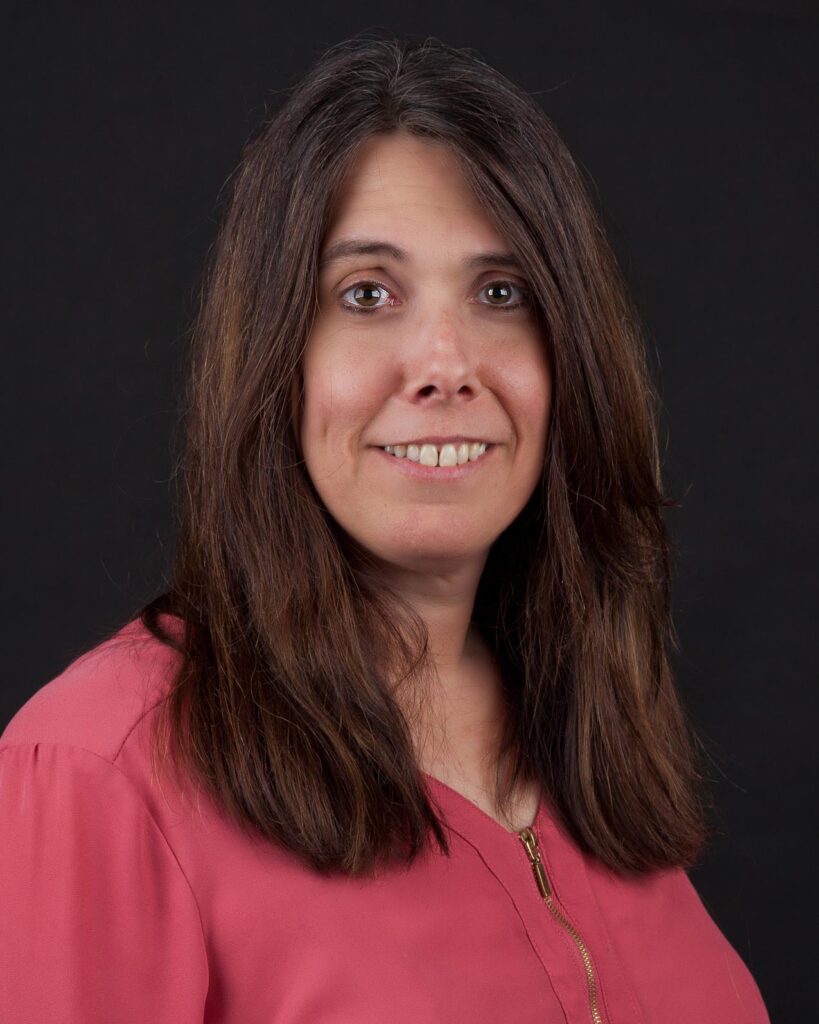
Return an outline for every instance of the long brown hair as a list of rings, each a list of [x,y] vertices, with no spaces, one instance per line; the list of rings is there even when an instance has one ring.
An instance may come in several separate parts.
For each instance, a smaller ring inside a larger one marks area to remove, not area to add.
[[[142,623],[180,656],[158,717],[155,751],[204,784],[243,829],[285,846],[317,870],[364,874],[400,853],[409,864],[431,833],[447,854],[447,837],[425,791],[408,724],[390,682],[430,678],[425,624],[383,585],[369,556],[327,513],[304,467],[295,426],[302,391],[301,358],[317,306],[317,263],[334,196],[364,139],[399,130],[451,147],[480,203],[521,260],[549,353],[553,382],[551,422],[542,479],[526,508],[494,543],[480,581],[473,617],[502,669],[508,712],[502,750],[511,770],[496,775],[496,799],[503,809],[520,778],[536,778],[578,845],[624,874],[693,863],[709,837],[696,737],[676,692],[666,647],[678,647],[670,607],[671,546],[662,510],[675,504],[662,491],[657,427],[659,402],[649,373],[640,326],[582,174],[549,119],[532,98],[469,50],[453,48],[433,38],[410,42],[367,34],[330,47],[299,82],[277,99],[277,109],[251,137],[230,180],[220,230],[208,258],[186,371],[175,561],[163,591],[139,611]],[[164,613],[180,618],[182,631],[168,629]]]

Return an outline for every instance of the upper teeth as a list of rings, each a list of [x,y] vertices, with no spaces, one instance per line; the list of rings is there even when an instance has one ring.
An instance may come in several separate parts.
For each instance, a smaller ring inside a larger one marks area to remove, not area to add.
[[[476,460],[486,451],[487,443],[464,443],[457,446],[449,442],[439,447],[434,444],[427,443],[420,445],[390,445],[384,446],[384,450],[393,455],[400,458],[406,457],[427,466],[453,466]]]

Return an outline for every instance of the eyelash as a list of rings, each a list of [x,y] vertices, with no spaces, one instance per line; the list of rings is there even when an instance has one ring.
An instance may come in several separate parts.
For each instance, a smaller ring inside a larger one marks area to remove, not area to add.
[[[500,312],[513,312],[530,305],[530,291],[524,287],[506,279],[499,279],[488,282],[481,287],[480,291],[498,284],[509,285],[521,292],[524,298],[513,304],[496,306],[485,303],[480,303]],[[343,310],[356,314],[370,315],[376,313],[385,308],[384,306],[364,307],[342,301],[340,305]],[[342,296],[351,290],[364,286],[374,286],[389,292],[389,288],[377,280],[366,279],[358,281],[344,289]]]

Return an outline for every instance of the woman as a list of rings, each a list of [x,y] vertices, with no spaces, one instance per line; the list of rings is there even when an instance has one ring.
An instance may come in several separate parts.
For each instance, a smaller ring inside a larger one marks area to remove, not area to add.
[[[635,316],[579,172],[551,124],[527,94],[470,54],[440,44],[358,39],[331,48],[249,143],[235,177],[203,295],[190,364],[178,547],[170,586],[137,616],[38,692],[9,725],[1,741],[3,1021],[275,1022],[464,1021],[564,1022],[767,1022],[754,978],[707,913],[686,875],[708,838],[695,745],[668,670],[670,545],[663,525],[656,406]]]

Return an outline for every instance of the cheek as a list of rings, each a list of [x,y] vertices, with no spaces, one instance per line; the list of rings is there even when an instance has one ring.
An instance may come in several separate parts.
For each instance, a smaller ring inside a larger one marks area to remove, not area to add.
[[[527,339],[515,351],[515,358],[508,360],[500,370],[498,378],[502,385],[506,406],[521,440],[532,450],[534,442],[540,441],[544,448],[551,410],[552,396],[552,378],[544,346],[540,339]]]
[[[334,345],[317,346],[306,355],[304,365],[304,396],[301,435],[303,449],[308,460],[336,458],[360,447],[362,434],[386,399],[389,383],[384,368],[363,357],[359,346],[339,343]]]

